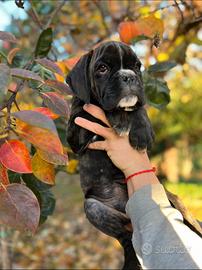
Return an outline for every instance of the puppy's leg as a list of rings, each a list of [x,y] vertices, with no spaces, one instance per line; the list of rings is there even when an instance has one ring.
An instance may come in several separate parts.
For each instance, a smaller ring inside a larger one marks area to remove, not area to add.
[[[134,115],[131,128],[129,135],[129,139],[130,143],[134,148],[141,149],[151,149],[152,144],[154,140],[154,134],[150,121],[144,108],[141,108],[134,112]]]
[[[127,231],[125,225],[129,224],[130,222],[126,215],[107,205],[93,198],[89,198],[85,200],[84,205],[85,212],[88,219],[96,228],[100,230],[104,233],[117,239],[123,247],[124,249],[125,260],[124,264],[123,269],[141,269],[140,265],[133,248],[131,240],[132,236],[131,232]]]

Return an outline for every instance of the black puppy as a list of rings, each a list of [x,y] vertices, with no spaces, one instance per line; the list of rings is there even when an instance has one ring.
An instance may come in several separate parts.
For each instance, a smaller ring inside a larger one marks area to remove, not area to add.
[[[141,64],[136,55],[130,47],[120,42],[106,42],[82,57],[70,73],[66,80],[75,95],[73,100],[70,119],[68,125],[67,136],[67,140],[74,152],[79,154],[81,186],[85,196],[85,201],[84,206],[86,215],[89,220],[96,228],[109,235],[116,238],[120,242],[124,249],[125,260],[124,269],[139,269],[139,263],[134,252],[131,241],[132,232],[126,229],[130,221],[125,213],[125,206],[128,199],[126,183],[124,184],[124,175],[119,169],[115,167],[105,152],[101,151],[87,149],[88,144],[94,140],[101,140],[104,139],[78,126],[74,123],[74,119],[79,116],[95,122],[100,122],[83,110],[84,103],[91,103],[97,105],[103,109],[109,122],[118,134],[128,133],[130,142],[133,147],[139,149],[150,148],[153,140],[153,131],[151,125],[144,108],[145,100],[143,85],[140,69]]]

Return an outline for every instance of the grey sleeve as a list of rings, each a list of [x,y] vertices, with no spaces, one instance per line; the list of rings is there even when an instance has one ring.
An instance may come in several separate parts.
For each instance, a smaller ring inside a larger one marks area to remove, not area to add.
[[[202,239],[188,227],[183,222],[183,218],[180,212],[172,207],[168,200],[164,189],[161,184],[156,184],[154,185],[148,185],[135,192],[130,198],[126,206],[126,214],[130,217],[133,227],[133,234],[132,241],[133,245],[141,264],[144,269],[202,269]]]

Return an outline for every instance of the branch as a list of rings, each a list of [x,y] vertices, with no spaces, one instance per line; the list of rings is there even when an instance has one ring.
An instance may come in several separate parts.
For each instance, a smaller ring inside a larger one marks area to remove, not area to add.
[[[100,14],[102,21],[102,23],[105,29],[107,37],[108,36],[112,35],[111,34],[111,32],[108,27],[105,20],[105,16],[102,6],[99,4],[101,3],[96,0],[93,1],[93,2],[97,8]]]
[[[43,29],[43,26],[36,11],[31,2],[30,0],[31,5],[31,9],[27,11],[28,15],[30,16],[40,29]]]
[[[178,196],[172,193],[167,190],[166,189],[166,194],[169,200],[178,211],[180,211],[183,216],[185,225],[187,222],[188,224],[186,225],[200,236],[202,236],[202,229],[200,225],[197,221],[198,220],[194,219],[190,212],[187,209],[182,202]]]
[[[176,8],[177,8],[179,13],[181,17],[181,22],[185,21],[184,20],[184,18],[182,10],[181,10],[177,1],[178,0],[174,0]]]
[[[53,12],[50,17],[50,18],[46,24],[44,28],[45,29],[47,29],[49,27],[53,20],[56,16],[58,13],[62,8],[66,2],[66,0],[63,0],[57,7]]]

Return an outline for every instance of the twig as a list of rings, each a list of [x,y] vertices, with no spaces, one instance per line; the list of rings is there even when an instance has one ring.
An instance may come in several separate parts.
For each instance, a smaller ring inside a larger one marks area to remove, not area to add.
[[[43,26],[35,9],[31,3],[31,9],[27,11],[28,14],[38,26],[39,26],[42,30]]]
[[[67,1],[63,0],[57,7],[53,12],[50,17],[50,18],[46,24],[44,28],[45,29],[47,29],[49,27],[53,20],[56,16],[58,12],[59,12],[66,2]]]
[[[178,0],[174,0],[176,8],[177,8],[181,17],[181,22],[185,21],[184,20],[184,18],[182,10],[181,10],[177,1]]]
[[[20,109],[18,105],[16,100],[14,100],[14,103],[16,107],[18,110],[19,112],[20,110]]]
[[[93,2],[97,8],[101,16],[103,27],[104,25],[105,30],[107,35],[110,36],[111,34],[111,33],[106,23],[105,19],[105,15],[103,9],[100,4],[97,0],[94,0]]]

